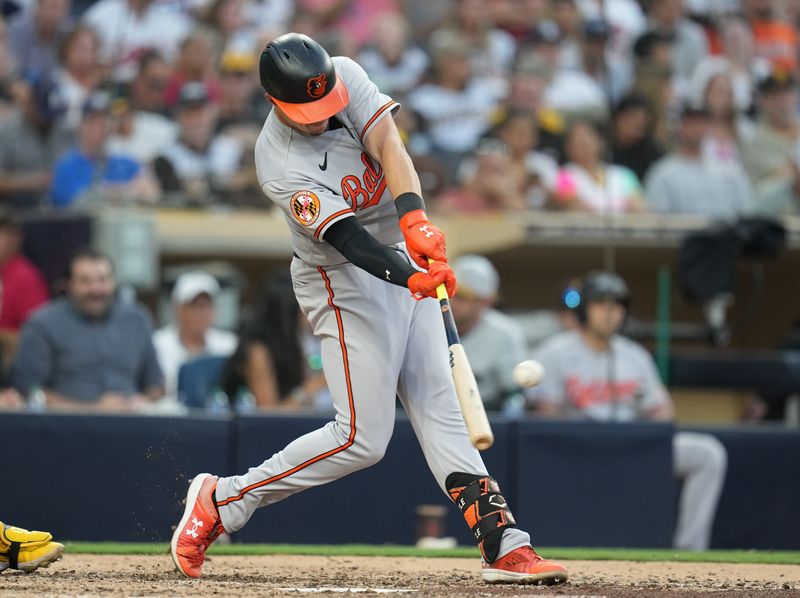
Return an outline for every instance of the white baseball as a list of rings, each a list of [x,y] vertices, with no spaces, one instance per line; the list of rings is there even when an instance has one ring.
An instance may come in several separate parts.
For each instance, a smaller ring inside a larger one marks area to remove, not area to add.
[[[532,387],[538,385],[541,381],[545,374],[545,368],[541,363],[535,360],[525,360],[515,366],[513,372],[513,377],[516,383],[522,387]]]

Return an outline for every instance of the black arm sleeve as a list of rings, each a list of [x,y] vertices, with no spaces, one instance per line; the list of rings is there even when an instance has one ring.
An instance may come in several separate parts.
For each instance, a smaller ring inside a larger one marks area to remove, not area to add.
[[[382,244],[376,239],[359,223],[355,217],[349,217],[338,221],[331,225],[323,236],[324,240],[340,252],[348,261],[378,278],[399,286],[407,287],[407,282],[410,276],[417,272],[399,251]]]

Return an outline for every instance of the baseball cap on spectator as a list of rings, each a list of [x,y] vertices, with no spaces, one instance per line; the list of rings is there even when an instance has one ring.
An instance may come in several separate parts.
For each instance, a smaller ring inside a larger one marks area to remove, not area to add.
[[[607,40],[610,35],[610,30],[608,25],[604,19],[590,19],[584,23],[584,35],[586,39],[594,41]]]
[[[458,32],[442,29],[434,33],[431,37],[429,48],[430,48],[430,53],[434,61],[444,58],[456,56],[461,57],[469,56],[472,49],[468,40]]]
[[[476,145],[474,151],[475,155],[491,155],[510,156],[510,149],[506,143],[500,139],[491,136],[487,136],[480,139]]]
[[[214,299],[220,291],[220,287],[216,279],[211,275],[203,271],[192,271],[181,274],[178,278],[173,288],[171,297],[174,304],[185,304],[190,303],[199,296],[205,294]]]
[[[533,37],[537,42],[542,43],[556,44],[560,42],[562,37],[560,29],[556,22],[548,19],[544,19],[539,22],[535,28]]]
[[[776,68],[765,77],[759,81],[758,86],[759,93],[770,93],[778,91],[783,91],[795,89],[796,81],[791,72],[785,69]]]
[[[67,101],[60,87],[50,77],[42,77],[35,82],[32,89],[32,99],[40,118],[44,121],[49,122],[55,120],[66,112],[67,108]]]
[[[206,85],[201,82],[190,82],[183,85],[180,90],[178,100],[178,108],[184,108],[201,106],[209,103],[210,97]]]
[[[499,287],[499,274],[491,262],[483,256],[471,254],[459,257],[451,264],[458,283],[458,294],[470,298],[477,298],[487,300],[492,300],[496,299]]]
[[[223,54],[220,63],[220,71],[224,74],[248,74],[253,72],[256,64],[256,59],[250,52],[233,50],[226,50]]]
[[[638,37],[633,46],[634,55],[639,59],[648,59],[654,54],[656,47],[664,45],[672,45],[674,41],[674,37],[665,33],[653,31],[649,31]]]
[[[111,110],[112,100],[109,93],[102,91],[96,91],[91,93],[84,102],[82,112],[84,118],[98,114],[109,114]]]
[[[700,105],[690,102],[686,102],[681,107],[679,113],[681,119],[696,118],[700,118],[705,119],[710,117],[710,114],[708,110],[705,106]]]
[[[634,92],[623,97],[617,104],[614,109],[614,114],[620,114],[631,110],[642,109],[649,111],[651,110],[651,105],[648,99],[642,95]]]

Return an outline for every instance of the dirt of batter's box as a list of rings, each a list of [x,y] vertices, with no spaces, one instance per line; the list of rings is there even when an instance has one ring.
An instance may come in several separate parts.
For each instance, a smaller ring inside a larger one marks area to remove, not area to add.
[[[33,574],[7,572],[0,576],[0,596],[28,597],[107,596],[275,596],[282,597],[313,595],[336,596],[341,594],[371,596],[391,594],[416,598],[437,596],[458,598],[503,596],[614,597],[728,597],[800,597],[800,565],[746,565],[703,563],[654,563],[582,561],[565,562],[571,575],[569,584],[552,587],[484,584],[479,578],[479,562],[475,559],[289,556],[213,556],[208,558],[200,580],[186,580],[175,571],[169,556],[107,556],[66,554],[63,560]]]

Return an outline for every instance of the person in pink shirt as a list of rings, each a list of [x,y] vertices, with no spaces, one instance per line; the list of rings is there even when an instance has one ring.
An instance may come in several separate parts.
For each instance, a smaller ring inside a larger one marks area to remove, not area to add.
[[[48,288],[44,278],[36,266],[19,252],[22,240],[22,233],[18,224],[7,210],[0,208],[0,285],[0,339],[6,351],[13,349],[18,332],[32,311],[47,301],[49,297]]]
[[[371,41],[374,28],[379,18],[386,13],[399,13],[399,8],[397,0],[299,0],[298,7],[305,17],[309,18],[319,33],[337,32],[346,54],[351,54],[360,49]]]

